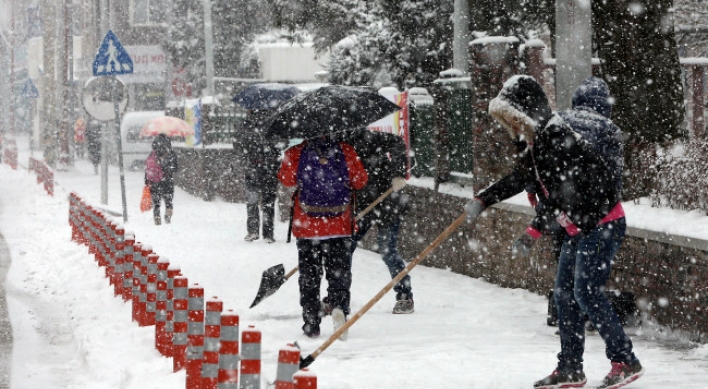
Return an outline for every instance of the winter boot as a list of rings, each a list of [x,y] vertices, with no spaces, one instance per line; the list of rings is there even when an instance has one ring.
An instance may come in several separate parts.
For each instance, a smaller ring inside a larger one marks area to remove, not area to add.
[[[414,301],[411,299],[402,299],[397,301],[393,309],[392,313],[395,314],[409,314],[414,313]]]
[[[579,388],[584,386],[587,381],[585,374],[581,371],[576,371],[568,373],[559,372],[558,370],[554,370],[550,375],[541,380],[534,383],[534,389],[550,389],[573,388]]]
[[[166,224],[170,224],[171,222],[171,218],[173,214],[173,210],[172,208],[168,208],[165,213],[164,220]]]
[[[161,219],[159,215],[154,215],[154,219],[155,225],[161,225]]]
[[[311,339],[318,338],[320,335],[320,329],[319,324],[311,323],[307,323],[302,326],[304,334],[309,338],[313,338]]]
[[[644,372],[642,365],[638,362],[631,364],[620,362],[611,362],[611,370],[603,380],[602,384],[597,389],[617,389],[626,385],[638,379]]]
[[[344,325],[347,319],[341,308],[334,308],[332,311],[332,316],[334,328],[334,332],[335,332]],[[348,329],[339,336],[338,340],[344,341],[348,339]]]
[[[259,239],[259,237],[258,233],[248,233],[244,238],[244,240],[250,242],[250,241],[254,241]]]

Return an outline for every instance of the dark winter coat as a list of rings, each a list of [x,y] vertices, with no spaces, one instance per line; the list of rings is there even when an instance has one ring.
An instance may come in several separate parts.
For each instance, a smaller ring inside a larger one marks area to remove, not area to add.
[[[398,177],[406,178],[407,166],[407,154],[405,142],[401,137],[391,134],[363,129],[344,133],[338,134],[338,139],[352,145],[360,158],[369,178],[365,187],[355,192],[356,196],[356,213],[358,214],[371,204],[391,187],[393,178]],[[393,192],[367,214],[365,218],[378,223],[389,224],[398,218],[406,214],[409,208],[407,197],[399,192]]]
[[[164,175],[161,181],[157,182],[152,182],[147,179],[147,174],[145,177],[145,184],[150,186],[151,192],[159,194],[169,194],[174,193],[174,174],[178,169],[178,164],[176,155],[172,149],[171,142],[165,135],[158,135],[152,143],[152,148],[157,155],[158,161],[163,171]]]
[[[507,198],[525,188],[528,182],[536,180],[542,189],[544,209],[536,217],[532,225],[541,231],[550,222],[550,218],[565,213],[577,227],[586,232],[592,230],[598,223],[620,200],[620,192],[610,164],[596,151],[595,147],[585,134],[575,131],[558,115],[552,113],[545,94],[538,83],[533,78],[526,76],[516,76],[506,82],[501,92],[490,104],[490,111],[510,110],[512,115],[518,115],[534,125],[535,138],[533,144],[515,167],[513,173],[488,188],[477,196],[488,206]]]
[[[605,156],[604,161],[609,165],[610,173],[618,191],[622,191],[622,174],[624,165],[622,132],[610,119],[612,110],[612,106],[609,88],[601,78],[591,77],[584,81],[574,94],[572,101],[573,109],[558,113],[573,130],[583,135],[594,148],[595,152]]]
[[[96,166],[100,163],[101,157],[101,125],[99,121],[95,120],[92,120],[88,123],[85,135],[86,135],[89,157],[92,163]]]
[[[254,113],[250,113],[248,118],[244,122],[242,134],[234,144],[234,149],[238,157],[241,158],[244,164],[244,177],[247,190],[251,191],[276,193],[278,181],[277,175],[280,165],[280,158],[281,150],[277,147],[275,143],[266,141],[262,135],[262,121],[267,115],[267,111],[261,111]]]

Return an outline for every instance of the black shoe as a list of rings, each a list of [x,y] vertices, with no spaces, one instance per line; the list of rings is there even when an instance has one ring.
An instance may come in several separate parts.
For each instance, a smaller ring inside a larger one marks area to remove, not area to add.
[[[587,381],[585,374],[581,371],[578,372],[564,373],[555,370],[550,375],[534,383],[534,389],[545,389],[578,388],[583,387]]]
[[[320,331],[319,324],[308,324],[306,323],[303,327],[303,331],[306,337],[314,339],[320,337]]]

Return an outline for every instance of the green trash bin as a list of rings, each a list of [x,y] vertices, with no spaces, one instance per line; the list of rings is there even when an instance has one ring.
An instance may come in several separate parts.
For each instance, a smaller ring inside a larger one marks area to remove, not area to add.
[[[436,161],[434,130],[434,99],[425,88],[412,88],[409,90],[410,112],[410,142],[413,153],[413,157],[414,165],[412,170],[412,174],[417,177],[426,176],[433,177]]]

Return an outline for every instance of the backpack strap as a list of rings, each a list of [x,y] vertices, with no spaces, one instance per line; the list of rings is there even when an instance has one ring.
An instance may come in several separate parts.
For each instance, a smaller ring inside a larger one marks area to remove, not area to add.
[[[290,243],[291,239],[292,229],[294,216],[294,212],[295,202],[297,195],[299,192],[299,188],[293,192],[293,193],[291,197],[291,201],[289,217],[289,222],[288,227],[287,238],[286,243]]]

